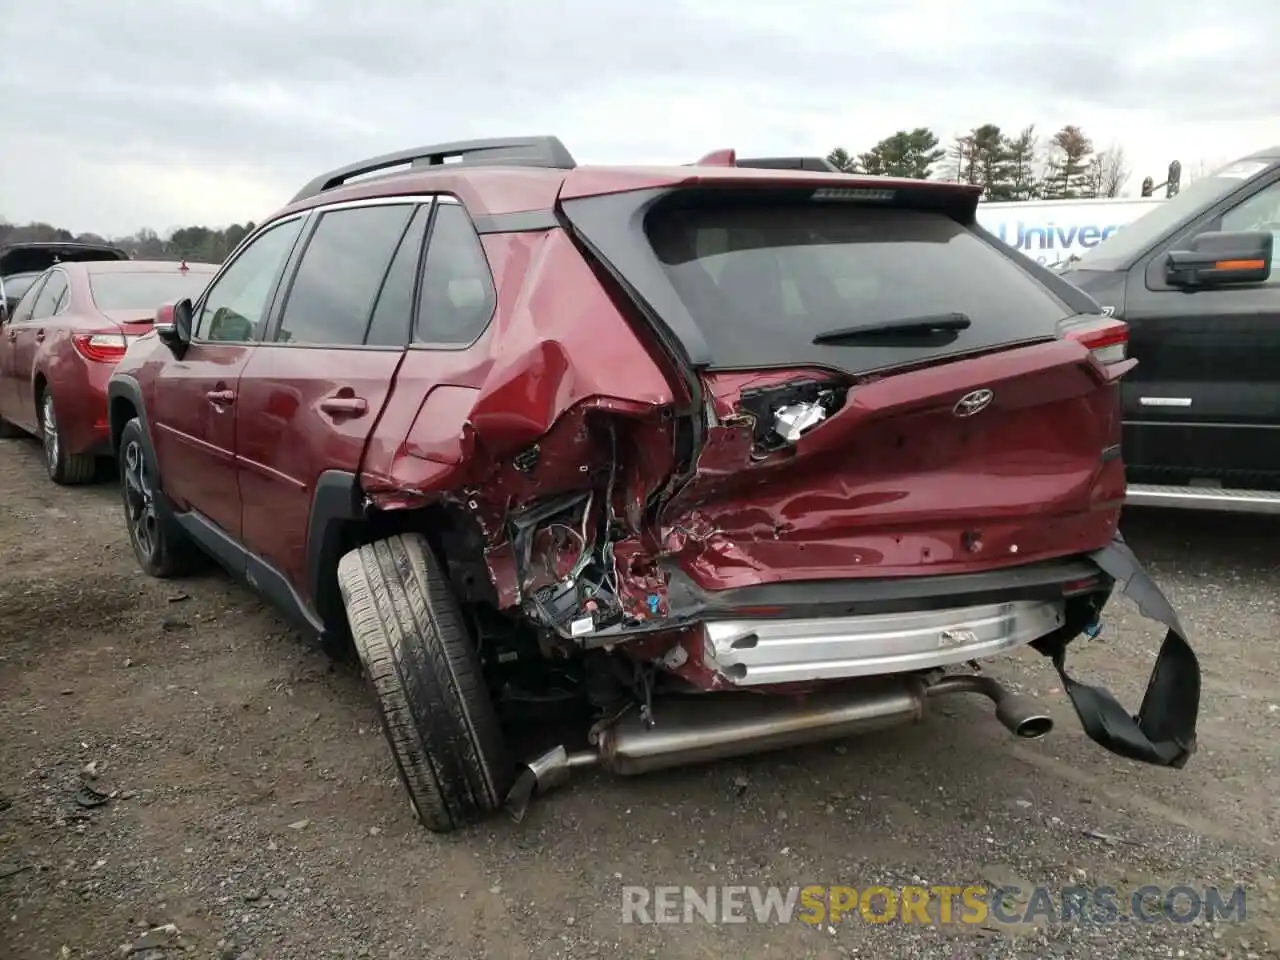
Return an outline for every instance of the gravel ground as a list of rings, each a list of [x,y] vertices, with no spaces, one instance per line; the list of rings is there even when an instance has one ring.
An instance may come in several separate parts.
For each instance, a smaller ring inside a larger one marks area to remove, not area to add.
[[[125,538],[114,483],[64,491],[44,480],[35,444],[19,440],[0,446],[0,770],[0,957],[283,958],[816,957],[1280,957],[1280,803],[1280,675],[1274,642],[1280,626],[1279,524],[1251,519],[1133,513],[1124,524],[1129,539],[1179,609],[1202,659],[1205,686],[1200,751],[1184,772],[1160,770],[1120,761],[1085,740],[1048,664],[1034,655],[1004,660],[994,672],[1043,699],[1060,725],[1043,741],[1013,742],[977,700],[957,699],[924,725],[837,744],[627,780],[589,773],[535,803],[523,825],[501,817],[447,839],[435,838],[412,822],[361,678],[350,667],[333,666],[248,592],[215,574],[178,584],[156,583],[138,574]],[[1195,923],[872,924],[855,915],[838,924],[623,924],[621,885],[808,884],[1111,885],[1122,893],[1144,884],[1246,887],[1246,919]],[[1124,600],[1116,600],[1103,639],[1075,650],[1071,667],[1137,707],[1161,633]]]

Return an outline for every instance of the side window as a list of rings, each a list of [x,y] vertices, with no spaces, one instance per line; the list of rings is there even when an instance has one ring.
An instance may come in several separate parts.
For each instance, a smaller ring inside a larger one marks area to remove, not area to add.
[[[423,343],[461,346],[472,343],[488,325],[496,304],[496,295],[489,266],[479,238],[464,208],[459,203],[439,203],[429,238],[423,272],[415,339]]]
[[[35,302],[31,315],[32,320],[42,320],[53,316],[58,304],[63,297],[67,290],[67,281],[65,275],[59,270],[54,270],[50,274]]]
[[[303,218],[298,217],[268,229],[251,242],[212,285],[207,293],[195,325],[195,337],[203,340],[225,342],[244,342],[255,338],[269,306],[268,300],[281,270],[301,229]]]
[[[1262,231],[1272,233],[1274,240],[1273,264],[1268,283],[1280,285],[1280,271],[1275,262],[1275,258],[1280,256],[1280,180],[1242,201],[1222,216],[1219,230],[1224,231]]]
[[[416,211],[408,229],[402,239],[385,279],[364,338],[364,344],[368,346],[404,347],[408,341],[412,324],[415,290],[425,233],[431,210],[431,205],[422,205]]]
[[[11,322],[18,323],[30,320],[33,312],[34,306],[42,291],[42,286],[46,278],[41,276],[33,282],[26,293],[15,307],[12,317]]]
[[[416,204],[408,203],[336,209],[323,214],[306,247],[288,293],[276,338],[280,342],[322,345],[362,345],[377,296]]]

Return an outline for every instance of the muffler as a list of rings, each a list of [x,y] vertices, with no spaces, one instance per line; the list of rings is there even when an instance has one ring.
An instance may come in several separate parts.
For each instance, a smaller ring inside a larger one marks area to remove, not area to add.
[[[997,720],[1017,736],[1028,739],[1040,738],[1052,729],[1052,720],[1031,701],[1005,689],[994,678],[977,675],[951,675],[927,684],[918,676],[884,679],[823,689],[797,697],[771,696],[740,692],[681,695],[656,702],[652,727],[634,708],[607,725],[597,725],[589,739],[594,749],[571,753],[560,745],[527,764],[507,797],[507,808],[515,820],[522,820],[533,792],[547,792],[565,781],[572,769],[599,765],[613,773],[630,776],[680,766],[805,745],[922,721],[928,700],[956,693],[980,693],[995,703]]]

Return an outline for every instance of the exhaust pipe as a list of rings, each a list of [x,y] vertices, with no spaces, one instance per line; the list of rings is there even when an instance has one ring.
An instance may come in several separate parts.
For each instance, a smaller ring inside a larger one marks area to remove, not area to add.
[[[995,703],[997,719],[1016,736],[1027,739],[1041,738],[1052,729],[1052,719],[1027,698],[1008,691],[993,678],[979,675],[952,675],[928,684],[914,676],[821,690],[798,697],[759,696],[739,692],[687,695],[657,702],[657,722],[649,727],[636,709],[630,711],[588,738],[595,749],[571,753],[560,745],[527,764],[507,797],[507,809],[517,822],[522,820],[533,792],[547,792],[567,780],[572,769],[598,765],[616,774],[631,776],[668,768],[805,745],[922,721],[928,700],[957,693],[980,693]]]
[[[995,704],[997,720],[1017,737],[1025,739],[1038,739],[1050,732],[1053,726],[1053,719],[1028,697],[1011,692],[990,676],[978,675],[948,675],[925,687],[925,696],[934,697],[966,692],[983,694]]]
[[[638,711],[631,710],[616,723],[600,731],[594,739],[599,765],[613,773],[631,776],[679,766],[804,745],[921,721],[925,710],[922,684],[918,682],[823,690],[799,697],[762,696],[739,692],[680,696],[656,704],[656,725],[648,728]]]

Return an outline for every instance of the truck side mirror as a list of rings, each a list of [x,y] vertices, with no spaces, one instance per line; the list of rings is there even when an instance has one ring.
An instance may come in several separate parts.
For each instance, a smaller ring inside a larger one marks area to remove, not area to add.
[[[1166,281],[1173,286],[1188,288],[1257,283],[1265,282],[1271,276],[1274,236],[1270,231],[1227,231],[1202,233],[1194,237],[1187,249],[1168,251],[1165,264]]]

